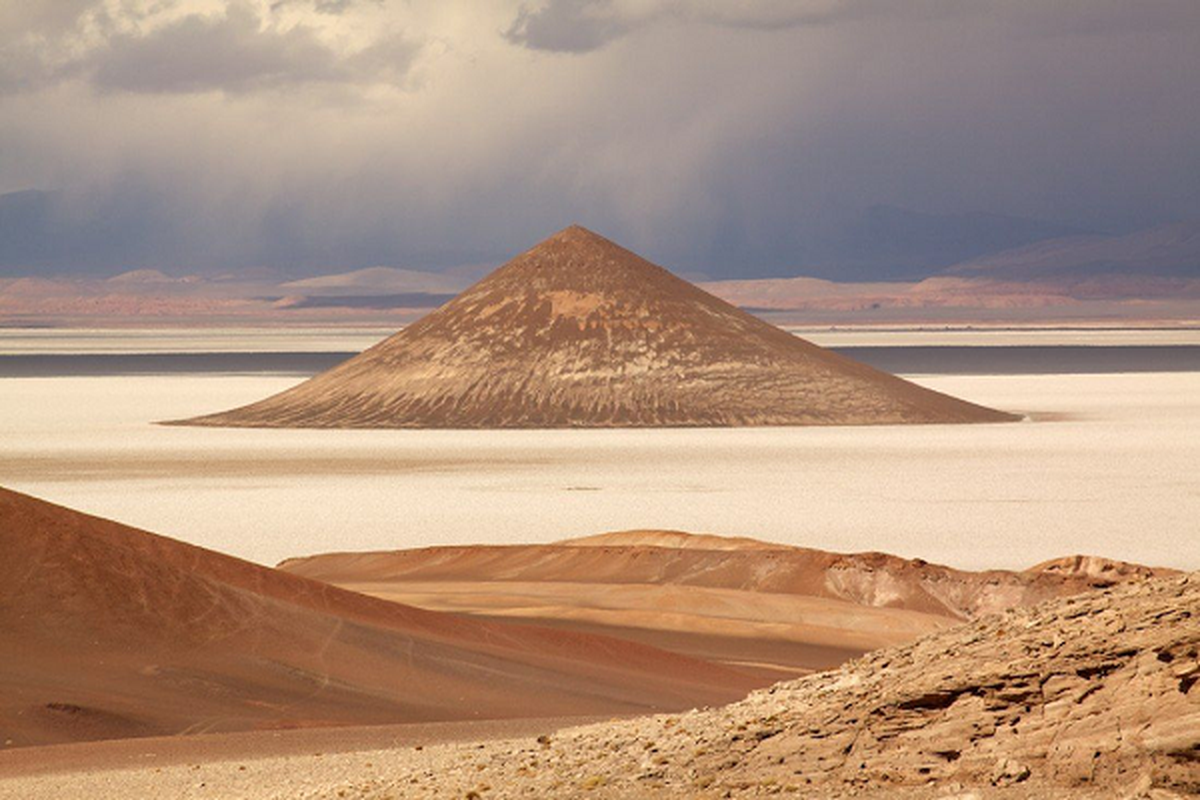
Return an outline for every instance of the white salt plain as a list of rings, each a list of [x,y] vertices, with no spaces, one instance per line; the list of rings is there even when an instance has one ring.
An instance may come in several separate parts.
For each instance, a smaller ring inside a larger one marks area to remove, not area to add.
[[[193,375],[0,379],[0,485],[259,562],[320,551],[399,548],[451,543],[547,541],[610,530],[653,527],[749,536],[840,551],[879,550],[971,568],[1027,566],[1050,557],[1080,552],[1188,569],[1200,568],[1200,373],[1143,373],[1114,375],[921,376],[919,383],[981,403],[1032,415],[1032,422],[979,426],[571,431],[276,431],[163,427],[152,423],[239,405],[285,388],[298,379],[274,376]]]
[[[95,329],[0,329],[0,355],[255,352],[359,352],[391,334],[395,329],[351,327],[305,328],[259,328]],[[936,327],[924,329],[789,327],[791,331],[822,346],[839,347],[980,346],[984,347],[1073,345],[1078,346],[1149,346],[1200,345],[1200,326],[1142,328],[1073,328],[1051,327],[990,328]]]

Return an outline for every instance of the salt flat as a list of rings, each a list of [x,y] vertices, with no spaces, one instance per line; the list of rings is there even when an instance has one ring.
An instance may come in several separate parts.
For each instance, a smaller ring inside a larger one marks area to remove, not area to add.
[[[1186,569],[1200,568],[1200,373],[1144,373],[1127,375],[923,376],[923,385],[989,406],[1031,414],[1033,421],[1009,425],[631,430],[478,431],[225,430],[164,427],[152,423],[237,405],[293,385],[295,377],[195,375],[5,379],[0,384],[0,485],[264,563],[308,552],[394,548],[453,543],[546,541],[616,529],[651,527],[745,535],[832,550],[879,550],[971,568],[1022,567],[1056,555],[1081,552]]]
[[[0,355],[63,354],[210,353],[219,352],[358,352],[393,334],[396,328],[342,327],[216,328],[16,328],[0,330]],[[1133,328],[1030,327],[986,328],[941,327],[900,329],[880,327],[851,328],[783,326],[790,331],[824,347],[848,347],[975,346],[988,347],[1023,346],[1151,346],[1200,345],[1200,328],[1188,326]]]

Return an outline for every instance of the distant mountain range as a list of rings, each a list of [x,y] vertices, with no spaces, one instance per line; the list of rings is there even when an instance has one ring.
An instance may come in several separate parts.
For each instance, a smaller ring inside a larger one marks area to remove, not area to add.
[[[812,244],[803,272],[808,276],[844,281],[916,280],[930,276],[963,261],[1049,239],[1090,234],[1081,228],[1048,221],[986,213],[930,214],[892,206],[876,205],[867,209],[858,220],[837,234]]]
[[[1033,314],[1044,318],[1093,313],[1105,317],[1196,317],[1200,294],[1200,221],[1162,225],[1121,236],[1097,235],[1072,235],[1042,241],[957,263],[936,274],[915,282],[841,283],[809,277],[709,282],[705,289],[739,306],[760,310],[855,315],[864,322],[899,313],[915,318],[932,312],[998,315]]]
[[[1173,222],[1121,235],[1085,233],[1049,223],[987,214],[931,215],[877,205],[844,238],[846,260],[815,267],[799,253],[795,268],[780,277],[709,281],[701,286],[724,300],[750,310],[790,312],[796,321],[840,324],[1098,319],[1198,319],[1200,310],[1200,220]],[[489,265],[470,265],[437,272],[378,266],[293,280],[269,268],[243,269],[220,274],[171,275],[172,269],[139,268],[113,275],[82,263],[80,275],[59,275],[33,257],[41,219],[54,208],[54,197],[37,192],[0,195],[0,325],[124,324],[132,317],[174,324],[344,323],[400,325],[445,302],[491,269]],[[79,244],[68,236],[60,246]]]
[[[160,269],[172,275],[186,269],[213,278],[218,263],[232,265],[243,281],[249,277],[245,259],[302,277],[297,288],[311,288],[310,281],[327,282],[327,276],[310,277],[324,257],[342,261],[344,289],[404,281],[403,270],[361,263],[369,256],[375,264],[388,264],[386,252],[368,254],[352,243],[317,253],[297,243],[288,257],[271,256],[270,242],[260,243],[261,252],[242,253],[236,243],[213,242],[199,250],[171,243],[195,238],[157,202],[140,196],[88,202],[56,191],[24,190],[0,194],[0,276],[106,276],[125,270]],[[723,265],[687,265],[724,278],[742,277],[748,273],[776,277],[799,273],[836,280],[917,280],[964,261],[1050,239],[1096,233],[1057,222],[987,213],[935,214],[875,204],[845,224],[794,234],[794,241],[772,243],[770,252],[755,256],[753,242],[734,250]],[[383,293],[421,291],[446,294],[462,288],[389,287]],[[324,290],[332,289],[331,283],[317,283]],[[486,268],[473,274],[481,278]]]
[[[422,271],[384,267],[374,267],[343,273],[326,275],[283,283],[278,288],[299,294],[333,296],[359,296],[372,293],[378,294],[401,293],[455,294],[466,287],[467,282],[452,276]]]
[[[965,261],[947,270],[947,274],[965,277],[1012,281],[1074,280],[1118,276],[1127,277],[1200,278],[1200,221],[1161,225],[1122,236],[1089,235],[1055,238]]]

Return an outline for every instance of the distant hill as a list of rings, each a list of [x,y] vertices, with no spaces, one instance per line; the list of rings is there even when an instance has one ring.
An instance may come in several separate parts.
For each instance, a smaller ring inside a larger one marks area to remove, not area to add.
[[[949,275],[980,279],[1033,282],[1070,280],[1075,281],[1093,278],[1163,278],[1200,279],[1200,220],[1162,225],[1121,236],[1074,236],[1049,240],[966,261],[946,270]]]
[[[470,613],[474,618],[511,619],[581,631],[606,633],[776,677],[832,667],[872,649],[907,642],[924,633],[959,622],[1056,597],[1172,573],[1101,558],[1076,556],[1051,561],[1023,572],[1000,570],[969,572],[879,553],[840,554],[750,539],[657,530],[617,532],[547,544],[446,546],[394,551],[326,554],[286,560],[279,569],[356,591],[435,610]]]
[[[373,267],[345,273],[326,275],[287,282],[280,285],[280,289],[287,292],[310,295],[316,294],[331,296],[348,295],[425,293],[430,294],[453,294],[465,288],[465,283],[457,278],[436,273],[386,267]]]
[[[245,407],[189,420],[185,424],[252,427],[451,428],[628,427],[997,422],[1016,418],[935,392],[827,351],[758,319],[580,226],[569,227],[515,258],[441,308],[356,357],[290,390]]]
[[[876,205],[867,209],[858,220],[839,233],[812,245],[802,264],[794,265],[805,275],[840,281],[863,281],[918,280],[932,275],[963,261],[1045,240],[1089,233],[1083,229],[1049,221],[985,213],[932,214],[886,205]]]

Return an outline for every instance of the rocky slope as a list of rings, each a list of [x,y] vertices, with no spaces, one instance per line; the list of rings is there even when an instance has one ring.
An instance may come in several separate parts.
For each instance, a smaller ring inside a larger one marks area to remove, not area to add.
[[[186,424],[248,427],[467,428],[708,426],[999,422],[1017,418],[934,392],[817,347],[744,312],[588,230],[574,225],[523,253],[433,313],[349,361],[280,394],[242,408],[189,420]]]
[[[393,754],[375,779],[331,783],[304,796],[366,798],[395,796],[458,797],[752,797],[778,794],[814,797],[1172,798],[1200,792],[1200,573],[1124,585],[993,616],[931,635],[905,647],[875,652],[838,670],[777,685],[727,707],[572,729],[545,738],[475,746],[448,746]]]

